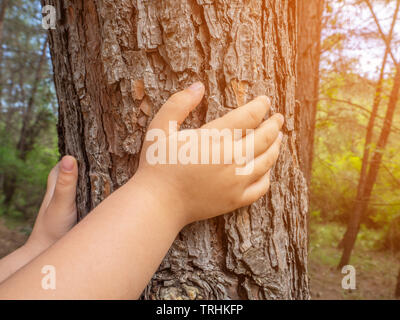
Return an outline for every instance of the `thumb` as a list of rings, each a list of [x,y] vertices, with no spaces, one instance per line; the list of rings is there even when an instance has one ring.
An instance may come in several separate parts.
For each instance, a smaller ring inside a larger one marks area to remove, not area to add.
[[[69,210],[73,210],[75,207],[76,189],[78,177],[78,169],[77,162],[75,158],[71,156],[64,156],[60,162],[58,175],[55,186],[53,197],[49,207],[58,212],[63,212]]]
[[[154,129],[160,129],[169,135],[175,131],[170,132],[170,122],[173,121],[177,122],[178,129],[193,109],[198,106],[202,99],[204,95],[205,89],[204,85],[200,82],[196,82],[188,88],[173,95],[168,100],[161,108],[155,117],[150,125],[149,130]]]

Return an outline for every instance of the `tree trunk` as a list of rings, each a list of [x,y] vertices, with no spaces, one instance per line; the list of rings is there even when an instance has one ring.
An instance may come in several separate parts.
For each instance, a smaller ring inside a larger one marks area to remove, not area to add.
[[[271,188],[269,194],[251,206],[219,218],[190,225],[181,232],[143,295],[144,299],[238,299],[309,299],[307,268],[307,184],[299,165],[299,114],[301,110],[295,103],[296,77],[296,0],[214,0],[136,0],[100,0],[70,1],[56,1],[59,15],[57,28],[49,32],[59,106],[59,133],[61,154],[73,154],[79,161],[79,180],[77,206],[81,218],[132,176],[137,168],[141,146],[149,121],[170,95],[199,79],[206,84],[206,96],[203,102],[185,123],[184,127],[197,127],[262,94],[270,96],[273,104],[272,111],[283,113],[286,117],[284,144],[280,158],[273,171]],[[138,90],[142,85],[145,91]]]
[[[2,104],[1,100],[3,83],[2,75],[2,71],[3,49],[3,32],[4,22],[8,5],[9,0],[1,0],[0,7],[0,116],[2,112]]]
[[[0,64],[1,66],[2,58],[2,46],[3,34],[3,30],[4,22],[9,0],[1,0],[0,7]]]
[[[299,150],[300,164],[309,186],[311,180],[314,142],[314,138],[316,115],[319,93],[319,72],[321,49],[322,16],[324,7],[325,0],[298,0],[298,51],[296,101],[300,104],[301,112],[298,112],[296,116],[300,123],[298,124],[300,139],[298,144]]]
[[[395,291],[395,297],[396,299],[400,299],[400,268],[398,273],[397,280]]]
[[[377,83],[376,88],[372,109],[367,127],[366,137],[365,139],[363,155],[362,159],[362,163],[358,185],[356,198],[354,204],[354,213],[356,208],[362,200],[363,195],[365,186],[366,178],[368,170],[370,155],[370,150],[372,145],[373,139],[373,134],[375,126],[375,121],[378,114],[378,110],[381,102],[382,92],[386,66],[389,54],[391,50],[391,46],[386,46],[386,47],[381,67],[379,79]],[[400,1],[398,0],[397,3],[390,30],[388,36],[389,42],[391,44],[393,36],[394,28],[396,24],[399,11],[400,7]],[[338,247],[343,248],[344,244],[347,240],[349,233],[350,226],[348,226],[345,234]],[[349,220],[349,224],[358,224],[361,222],[355,220],[352,214]]]
[[[27,155],[33,148],[36,136],[31,134],[35,131],[34,127],[38,125],[36,120],[33,124],[32,121],[35,115],[35,100],[37,93],[42,77],[42,69],[46,62],[46,55],[48,43],[47,37],[43,44],[40,57],[37,66],[35,70],[35,75],[33,80],[32,87],[28,101],[22,117],[22,125],[19,140],[17,146],[17,151],[18,149],[20,159],[24,161],[26,160]]]
[[[400,87],[400,66],[397,66],[397,68],[391,93],[388,104],[383,127],[375,150],[371,159],[369,170],[365,180],[365,184],[362,196],[361,197],[361,201],[357,201],[349,223],[347,232],[347,236],[344,240],[343,245],[343,253],[338,266],[339,269],[348,264],[350,260],[351,254],[355,244],[360,225],[361,218],[367,210],[369,202],[378,174],[384,153],[390,134],[395,110],[398,102],[398,98]]]
[[[46,62],[46,55],[48,42],[47,37],[42,47],[41,53],[35,71],[35,75],[33,80],[32,87],[27,105],[23,113],[22,120],[22,125],[19,138],[17,145],[18,158],[25,162],[28,153],[33,149],[37,136],[41,133],[43,119],[40,113],[37,116],[36,121],[31,122],[35,115],[35,98],[37,94],[38,87],[42,78],[42,72],[43,66]],[[9,209],[17,187],[17,178],[14,172],[6,172],[5,174],[3,186],[4,200],[4,204],[7,210]]]

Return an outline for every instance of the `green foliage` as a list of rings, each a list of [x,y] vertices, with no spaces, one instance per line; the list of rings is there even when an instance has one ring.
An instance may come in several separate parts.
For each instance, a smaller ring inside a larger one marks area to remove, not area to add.
[[[341,250],[337,247],[345,231],[345,226],[337,223],[322,223],[312,222],[310,226],[310,249],[311,259],[314,259],[332,268],[336,268],[341,256]],[[365,267],[374,265],[370,259],[366,259],[363,255],[367,252],[375,252],[383,249],[384,229],[379,230],[371,229],[363,226],[358,235],[356,246],[355,254],[352,259],[352,263],[363,265]]]
[[[0,215],[6,216],[10,219],[18,219],[24,221],[31,222],[36,215],[45,191],[47,176],[51,169],[56,163],[59,156],[57,148],[57,141],[55,129],[55,122],[53,118],[52,126],[42,135],[46,135],[46,139],[39,138],[33,149],[28,155],[25,162],[18,157],[18,153],[14,145],[10,143],[7,144],[3,143],[0,147],[0,171],[4,180],[9,176],[16,176],[16,189],[12,201],[11,206],[5,207],[4,202],[4,194],[1,192],[0,205]]]
[[[355,249],[350,262],[356,269],[356,290],[342,290],[341,283],[344,275],[336,268],[340,258],[342,250],[336,247],[346,228],[341,224],[333,223],[319,223],[311,221],[310,228],[309,270],[311,283],[312,298],[327,299],[394,299],[393,295],[398,271],[398,261],[399,256],[389,251],[376,250],[380,248],[383,230],[370,229],[363,227],[359,233]]]
[[[369,11],[364,2],[347,1],[329,1],[325,3],[320,79],[320,100],[318,105],[313,166],[313,175],[311,183],[311,220],[317,222],[335,222],[344,226],[353,210],[362,163],[366,130],[372,108],[379,73],[364,65],[364,70],[371,69],[363,74],[359,65],[365,61],[366,50],[373,52],[376,57],[374,61],[378,69],[386,46],[377,32],[372,17],[369,17],[372,28],[366,30],[355,22],[362,23],[357,18],[349,24],[349,16],[359,15],[368,18]],[[366,247],[393,248],[389,244],[400,240],[400,225],[397,220],[400,214],[400,138],[400,118],[395,116],[389,142],[383,153],[383,159],[370,201],[367,213],[362,222],[361,233],[358,241],[364,241]],[[368,146],[371,154],[376,151],[376,143],[382,128],[387,105],[393,84],[394,72],[393,64],[389,58],[382,90],[382,97],[373,133],[373,142]],[[371,1],[378,18],[389,17],[395,12],[393,2]],[[393,43],[398,43],[398,36],[395,32]],[[341,235],[335,241],[341,241]],[[396,113],[400,110],[399,104]],[[369,230],[374,233],[369,235]]]
[[[336,266],[340,258],[340,252],[336,248],[345,229],[343,225],[335,224],[334,223],[326,224],[317,223],[313,222],[310,226],[310,255],[314,257],[324,264],[332,267]]]
[[[379,73],[365,65],[365,56],[372,56],[372,52],[377,57],[373,61],[378,69],[385,50],[385,45],[375,27],[373,18],[364,2],[348,0],[342,1],[326,1],[323,23],[322,49],[320,77],[320,99],[317,115],[313,169],[313,175],[311,183],[311,203],[312,213],[311,218],[317,221],[346,223],[353,209],[361,169],[365,140],[366,129],[372,108]],[[395,227],[394,219],[400,215],[400,158],[399,151],[400,119],[395,117],[389,143],[385,150],[382,164],[374,187],[367,214],[364,218],[362,227],[375,228],[382,232],[381,239],[385,238],[384,233]],[[376,143],[382,127],[390,92],[393,85],[394,72],[393,63],[388,58],[382,97],[375,124],[373,141],[369,147],[371,155],[376,149]],[[379,20],[392,16],[394,11],[394,2],[373,0],[371,1]],[[367,31],[356,16],[363,16],[371,22],[371,27]],[[393,40],[396,44],[399,40],[395,31]],[[368,74],[359,71],[369,69]],[[356,17],[349,23],[349,17]],[[365,68],[359,68],[362,62]]]
[[[397,214],[392,220],[389,224],[383,240],[383,245],[385,249],[388,249],[395,252],[399,252],[400,250],[400,214]]]
[[[322,79],[321,90],[325,98],[321,100],[318,106],[318,114],[316,126],[313,172],[311,187],[312,210],[320,213],[318,218],[326,221],[335,221],[345,223],[352,210],[361,168],[366,128],[374,93],[374,84],[369,80],[351,74],[343,75],[329,74]],[[363,222],[370,227],[387,229],[391,221],[400,213],[400,156],[398,152],[400,147],[399,136],[400,131],[393,130],[386,150],[384,154],[383,164],[371,199],[367,218]],[[375,133],[375,142],[383,124],[382,119],[378,118]],[[383,102],[379,114],[382,118],[386,110]],[[385,97],[389,92],[391,86],[385,83]],[[394,127],[400,127],[400,119],[395,119]],[[376,148],[373,143],[370,147],[371,152]],[[353,106],[362,106],[365,110]]]
[[[12,226],[19,221],[31,223],[38,211],[46,186],[47,175],[58,160],[56,124],[57,118],[55,93],[52,76],[49,52],[42,54],[47,35],[41,26],[41,10],[40,1],[13,0],[6,12],[2,41],[3,52],[0,67],[0,213]],[[43,55],[45,63],[39,64]]]

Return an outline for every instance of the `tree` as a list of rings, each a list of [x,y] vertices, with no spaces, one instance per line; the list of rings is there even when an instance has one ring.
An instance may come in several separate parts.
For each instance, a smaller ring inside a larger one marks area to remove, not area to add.
[[[307,270],[307,184],[301,170],[298,149],[302,138],[298,134],[302,123],[300,106],[295,103],[296,79],[296,1],[286,0],[244,1],[173,0],[153,1],[102,0],[62,1],[42,1],[42,4],[56,5],[58,14],[56,30],[50,30],[50,41],[59,107],[59,147],[62,154],[72,154],[78,159],[80,177],[78,186],[77,207],[81,218],[130,178],[137,168],[141,146],[146,130],[146,126],[165,100],[173,93],[198,80],[206,83],[207,93],[203,102],[185,123],[184,127],[199,126],[205,122],[215,118],[261,94],[271,96],[274,112],[282,112],[286,117],[284,145],[279,161],[273,171],[271,188],[268,195],[251,206],[219,218],[190,225],[181,232],[143,295],[145,299],[207,298],[212,299],[306,299],[310,297]]]
[[[3,54],[3,30],[4,22],[8,5],[8,0],[1,0],[0,5],[0,69],[1,69]],[[2,84],[1,76],[1,72],[0,74],[0,113],[2,110],[2,100],[1,102],[2,87],[1,82]]]
[[[342,242],[343,244],[343,253],[338,268],[341,268],[349,263],[352,251],[354,247],[362,218],[367,210],[374,186],[377,179],[383,156],[392,128],[394,113],[398,103],[398,98],[400,87],[400,63],[396,61],[391,49],[392,32],[395,26],[400,6],[400,0],[397,0],[397,3],[388,38],[384,33],[369,1],[366,2],[372,14],[379,31],[381,37],[385,43],[386,47],[380,78],[378,82],[372,111],[369,123],[367,128],[366,143],[364,149],[364,155],[356,199],[353,212],[349,219],[348,228]],[[372,140],[372,136],[375,119],[380,102],[384,69],[388,53],[392,57],[395,68],[393,84],[389,99],[383,126],[378,139],[376,148],[372,155],[371,159],[369,159],[369,151]]]
[[[0,63],[0,154],[0,190],[2,200],[0,204],[0,210],[7,215],[21,216],[25,219],[32,219],[41,200],[43,188],[48,172],[57,160],[58,153],[55,147],[54,125],[56,121],[56,113],[51,107],[55,100],[50,68],[48,50],[45,36],[46,32],[39,23],[41,15],[40,2],[36,1],[19,0],[7,1],[2,0],[0,4],[0,8],[4,8],[8,4],[7,10],[0,11],[0,18],[2,26],[0,41],[2,56]]]
[[[378,117],[378,111],[382,98],[383,85],[385,78],[385,69],[387,65],[389,53],[391,49],[387,44],[384,54],[377,84],[376,85],[374,98],[372,106],[372,110],[370,114],[366,132],[366,134],[362,159],[362,164],[358,183],[356,199],[354,203],[354,211],[357,211],[357,208],[362,200],[370,158],[370,153],[372,145],[376,118]],[[390,44],[392,42],[393,34],[397,20],[397,16],[399,11],[400,1],[397,1],[395,12],[393,16],[392,22],[388,36],[389,42]],[[347,240],[349,233],[350,225],[339,245],[339,248],[343,248],[344,244]],[[351,224],[356,225],[357,223],[354,213],[349,220],[349,225]],[[372,10],[371,4],[368,2],[370,10]]]
[[[319,94],[319,83],[320,79],[319,74],[321,47],[322,17],[324,8],[325,0],[313,0],[305,1],[300,0],[298,3],[298,65],[298,75],[296,91],[296,98],[300,104],[301,110],[298,114],[300,121],[304,122],[299,127],[300,138],[299,147],[300,163],[309,186],[311,178],[314,143],[314,137],[317,107]]]
[[[47,43],[47,39],[43,45],[42,50],[35,72],[34,80],[28,101],[27,100],[27,105],[22,114],[22,124],[16,149],[17,151],[18,158],[25,161],[29,152],[33,149],[37,138],[43,130],[44,131],[49,125],[49,119],[50,115],[47,110],[41,110],[35,114],[35,100],[40,82],[42,78],[42,70],[46,61]],[[3,187],[4,199],[4,203],[7,209],[10,205],[15,192],[17,185],[16,186],[17,178],[15,171],[6,173]]]
[[[397,105],[400,86],[400,64],[397,68],[392,89],[384,122],[384,125],[382,129],[378,140],[376,149],[373,154],[371,159],[368,173],[365,179],[365,184],[360,201],[356,205],[348,226],[347,235],[343,243],[343,253],[338,267],[341,268],[349,263],[351,255],[357,236],[360,226],[361,217],[363,216],[368,207],[370,198],[376,181],[377,179],[383,156],[390,134],[395,110]]]
[[[5,17],[6,12],[8,5],[8,1],[10,0],[1,0],[0,5],[0,64],[1,66],[2,56],[2,44],[3,32],[3,28]]]

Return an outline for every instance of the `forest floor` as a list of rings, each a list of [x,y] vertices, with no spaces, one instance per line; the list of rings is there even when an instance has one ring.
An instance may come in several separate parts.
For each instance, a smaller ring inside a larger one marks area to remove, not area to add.
[[[381,237],[373,232],[365,230],[361,230],[351,263],[356,268],[356,290],[352,291],[342,290],[341,283],[344,275],[336,269],[337,264],[340,258],[341,251],[336,248],[339,240],[344,231],[343,227],[335,224],[323,224],[311,223],[310,242],[309,267],[311,291],[312,299],[344,300],[359,299],[394,299],[394,293],[397,275],[400,265],[400,257],[387,251],[380,251],[373,248],[376,238]],[[0,218],[0,258],[6,255],[21,246],[27,240],[27,235],[19,230],[24,230],[14,223],[6,222]]]
[[[6,224],[4,220],[0,218],[0,258],[1,258],[13,251],[22,245],[27,239],[27,235],[20,231],[20,227],[17,228],[13,225]]]
[[[341,256],[341,250],[336,247],[345,231],[343,227],[336,224],[323,224],[311,223],[310,236],[309,268],[311,292],[312,299],[345,300],[357,300],[394,299],[394,295],[398,272],[400,267],[400,256],[389,251],[377,250],[377,241],[382,238],[382,234],[376,231],[363,229],[359,233],[356,246],[354,250],[350,263],[356,269],[356,289],[351,291],[342,289],[342,280],[345,275],[336,269]]]

